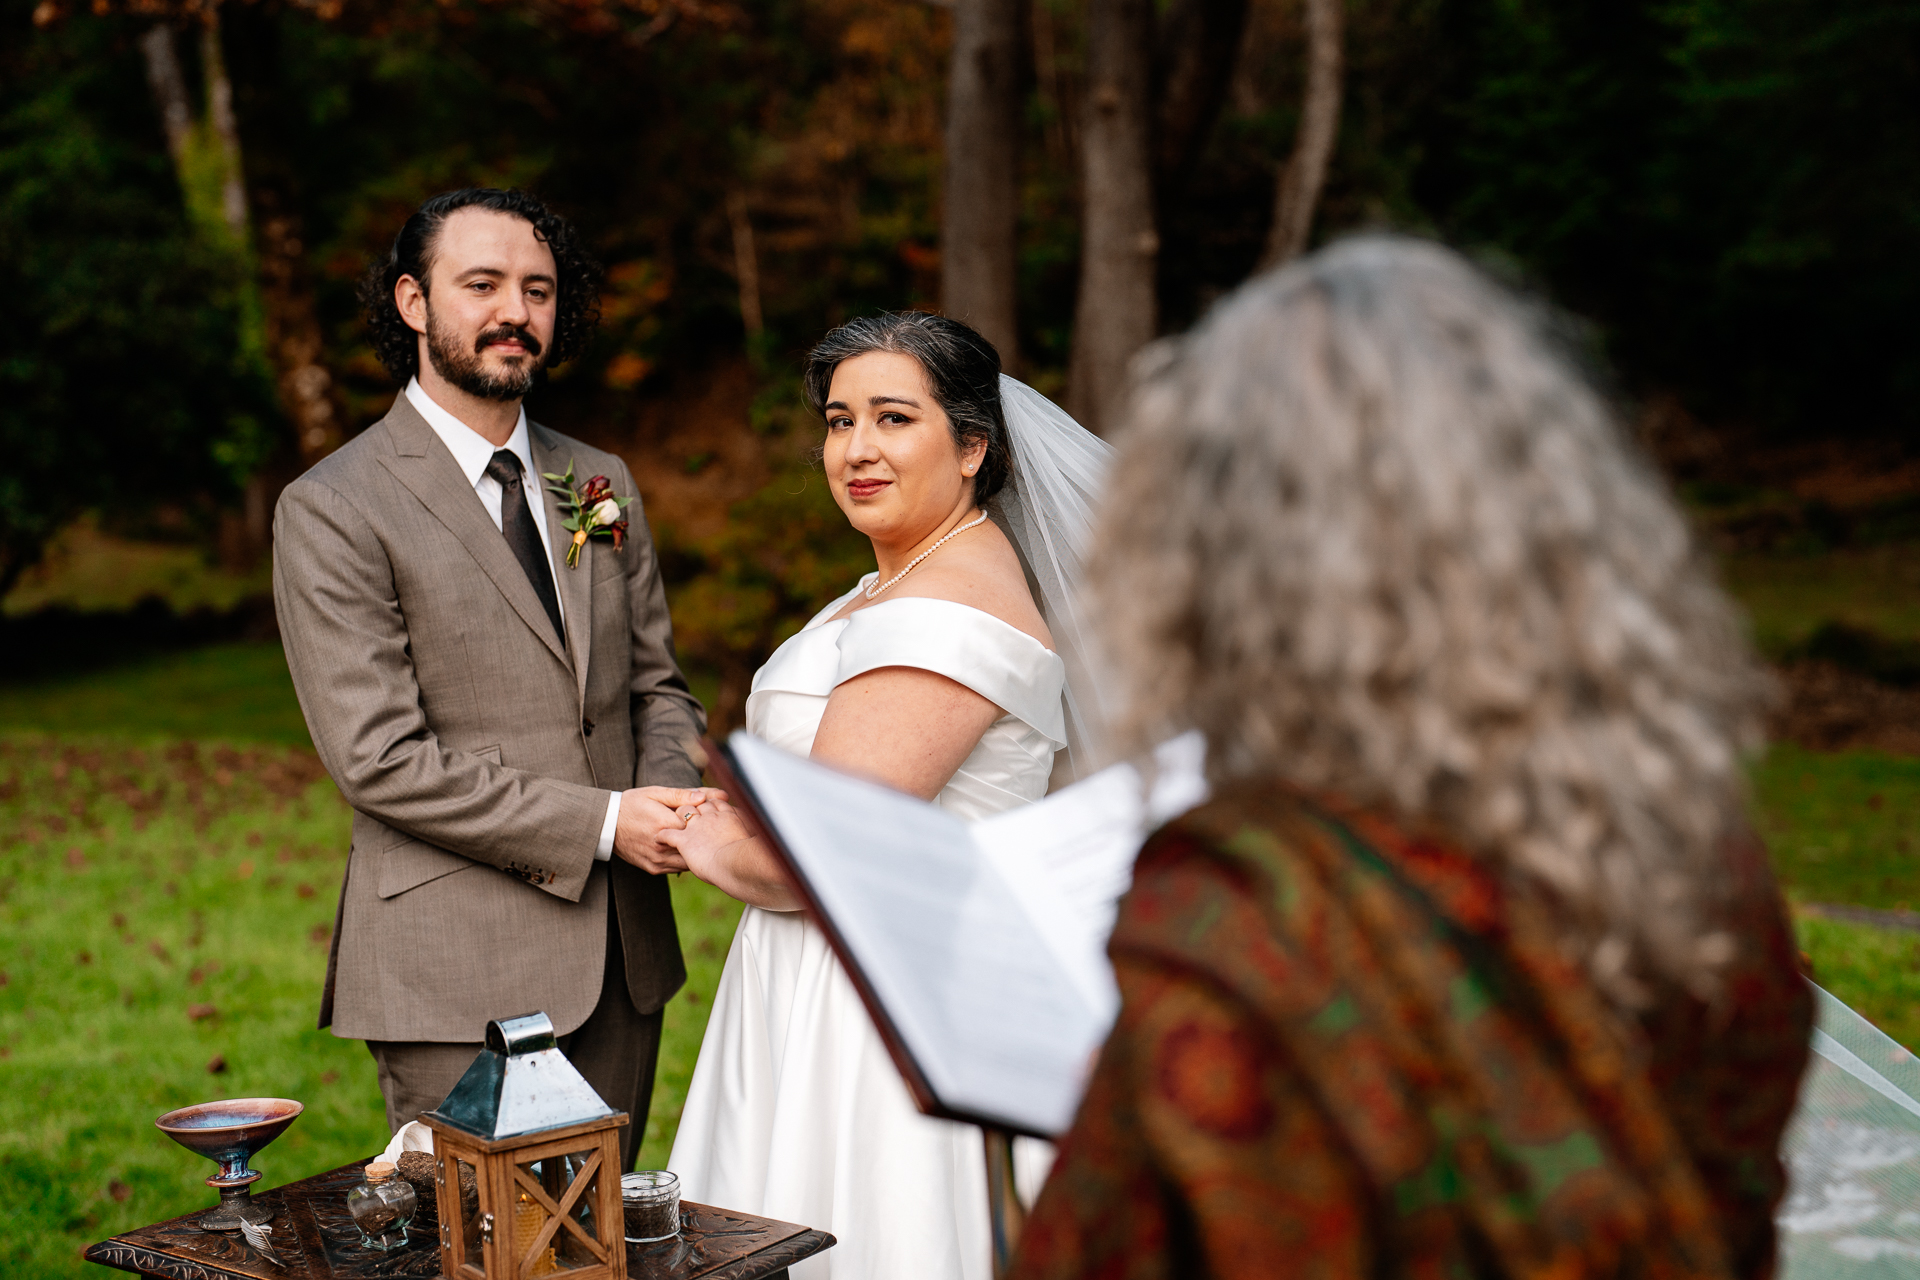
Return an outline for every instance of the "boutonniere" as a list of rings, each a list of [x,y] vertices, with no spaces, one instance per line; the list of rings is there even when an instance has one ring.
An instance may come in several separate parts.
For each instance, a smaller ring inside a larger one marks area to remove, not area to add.
[[[622,509],[632,500],[627,497],[613,495],[609,479],[603,475],[594,476],[576,487],[574,480],[574,466],[571,459],[566,474],[542,473],[548,489],[558,496],[560,504],[569,516],[561,523],[573,536],[566,554],[566,563],[569,569],[577,568],[581,548],[590,537],[610,537],[617,552],[622,548],[629,523]]]

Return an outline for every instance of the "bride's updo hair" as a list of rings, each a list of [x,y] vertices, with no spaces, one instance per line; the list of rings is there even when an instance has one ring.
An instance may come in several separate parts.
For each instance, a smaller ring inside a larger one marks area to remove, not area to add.
[[[872,352],[886,352],[914,357],[924,370],[934,398],[947,416],[956,447],[963,450],[980,441],[987,447],[975,479],[975,501],[984,506],[1011,478],[1011,453],[999,386],[1001,364],[996,349],[971,327],[947,317],[921,312],[892,312],[852,320],[830,331],[808,354],[803,379],[807,401],[814,412],[823,415],[834,371],[841,362]]]

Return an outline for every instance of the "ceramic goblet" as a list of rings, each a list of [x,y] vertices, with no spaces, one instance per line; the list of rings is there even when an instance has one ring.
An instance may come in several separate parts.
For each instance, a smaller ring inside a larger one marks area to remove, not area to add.
[[[263,1175],[249,1167],[250,1158],[280,1135],[305,1110],[302,1102],[272,1098],[251,1098],[202,1103],[168,1112],[155,1121],[158,1128],[183,1147],[214,1160],[220,1168],[206,1183],[220,1193],[220,1204],[195,1222],[206,1231],[239,1231],[242,1222],[264,1223],[273,1219],[274,1211],[251,1202],[250,1186]]]

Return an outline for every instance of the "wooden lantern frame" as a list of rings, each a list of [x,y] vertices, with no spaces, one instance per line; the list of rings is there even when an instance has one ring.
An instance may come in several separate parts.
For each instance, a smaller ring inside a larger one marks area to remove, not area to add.
[[[619,1131],[629,1120],[624,1112],[545,1130],[493,1139],[483,1138],[453,1126],[432,1112],[421,1118],[433,1132],[442,1275],[450,1280],[532,1280],[538,1259],[565,1231],[600,1261],[548,1273],[563,1280],[627,1280]],[[553,1170],[543,1179],[532,1179],[519,1165],[577,1154],[589,1150],[588,1163],[563,1190]],[[463,1160],[474,1169],[477,1184],[478,1260],[468,1250],[469,1226],[455,1162]],[[532,1239],[520,1240],[515,1206],[524,1192],[545,1210],[547,1217]],[[593,1221],[605,1239],[593,1240],[578,1228],[571,1215],[591,1183]]]

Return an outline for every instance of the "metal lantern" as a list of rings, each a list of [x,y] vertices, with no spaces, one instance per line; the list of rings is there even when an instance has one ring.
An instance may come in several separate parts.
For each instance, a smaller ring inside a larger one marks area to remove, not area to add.
[[[627,1275],[620,1182],[619,1130],[629,1117],[610,1109],[558,1049],[552,1023],[542,1012],[488,1023],[484,1048],[439,1108],[420,1117],[433,1132],[442,1273],[453,1280],[530,1280],[553,1275],[575,1280],[624,1280]]]

